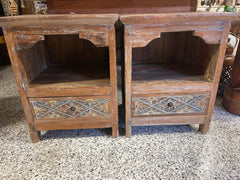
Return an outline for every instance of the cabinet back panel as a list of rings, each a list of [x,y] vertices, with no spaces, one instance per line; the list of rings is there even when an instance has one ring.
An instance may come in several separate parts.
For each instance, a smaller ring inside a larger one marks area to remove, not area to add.
[[[176,57],[176,51],[177,46],[176,39],[178,35],[178,33],[162,33],[161,36],[161,38],[156,39],[152,41],[145,47],[143,47],[133,48],[132,53],[132,57],[133,63],[144,63],[142,64],[149,63],[167,63],[175,61]]]
[[[87,40],[83,39],[79,39],[78,35],[76,34],[72,34],[74,35],[58,35],[46,36],[46,42],[49,55],[49,63],[52,64],[74,64],[78,63],[83,64],[99,64],[103,65],[104,64],[108,64],[109,55],[108,48],[106,47],[96,47],[94,44]]]

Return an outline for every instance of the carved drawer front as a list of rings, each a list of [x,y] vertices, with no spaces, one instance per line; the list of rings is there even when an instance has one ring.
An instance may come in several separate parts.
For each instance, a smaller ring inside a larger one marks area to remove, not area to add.
[[[133,97],[132,100],[132,110],[133,115],[137,116],[150,115],[160,115],[173,114],[198,113],[205,114],[207,113],[207,109],[209,102],[209,94],[200,94],[196,95],[181,95],[163,96],[141,97]]]
[[[30,103],[32,107],[33,114],[36,120],[37,119],[62,118],[69,118],[90,117],[104,117],[106,118],[111,117],[110,111],[111,111],[109,99],[105,98],[99,98],[101,99],[93,98],[76,98],[72,99],[62,98],[39,98],[37,99],[30,99]]]

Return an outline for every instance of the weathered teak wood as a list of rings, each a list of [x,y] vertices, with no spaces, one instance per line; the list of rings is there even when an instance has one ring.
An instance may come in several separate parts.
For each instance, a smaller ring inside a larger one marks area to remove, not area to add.
[[[22,101],[32,140],[32,142],[38,142],[40,139],[40,130],[100,128],[112,128],[112,137],[118,137],[118,114],[117,95],[116,56],[115,33],[114,25],[118,18],[117,14],[97,15],[93,14],[91,15],[57,15],[4,17],[0,19],[0,24],[3,28],[15,76]],[[81,46],[88,43],[88,49],[76,51],[71,49],[72,41],[76,42]],[[49,39],[60,41],[53,46]],[[62,35],[62,40],[57,38]]]
[[[33,47],[38,41],[42,41],[44,40],[44,36],[42,35],[33,35],[29,36],[24,35],[16,37],[16,41],[15,39],[17,45],[16,48],[18,50],[28,49]]]
[[[67,14],[69,15],[63,14],[65,15],[45,15],[41,16],[35,15],[26,15],[9,17],[1,17],[0,22],[2,27],[22,27],[27,26],[25,27],[33,26],[37,26],[37,28],[43,27],[47,26],[47,25],[51,27],[63,25],[66,28],[70,28],[66,26],[69,25],[84,25],[88,26],[90,25],[97,26],[92,29],[93,30],[98,27],[105,26],[110,26],[115,23],[118,18],[118,14],[87,14],[75,15]],[[77,31],[81,31],[81,29],[78,30],[74,28]],[[67,34],[68,32],[64,33]],[[61,30],[64,31],[64,29]]]
[[[219,21],[230,21],[239,20],[239,13],[215,13],[195,12],[183,12],[181,13],[172,13],[152,14],[128,14],[120,15],[120,20],[126,25],[138,26],[141,25],[145,26],[150,25],[155,25],[164,26],[164,23],[167,23],[171,25],[175,25],[176,24],[171,24],[169,23],[174,23],[178,24],[182,23],[185,25],[191,23],[192,25],[200,23],[201,26],[201,22],[207,23]]]
[[[137,0],[105,0],[104,2],[97,0],[85,1],[87,0],[48,0],[47,2],[48,8],[48,12],[52,14],[75,13],[79,14],[84,13],[90,14],[93,13],[117,13],[121,14],[126,13],[152,13],[179,12],[183,12],[196,11],[197,5],[197,0],[183,0],[179,1],[173,0]]]
[[[127,138],[131,136],[131,127],[136,126],[174,124],[200,124],[200,129],[203,134],[208,131],[215,101],[227,40],[231,20],[238,19],[240,14],[234,13],[168,13],[166,14],[142,14],[120,15],[120,19],[125,26],[124,34],[125,46],[125,90],[126,134]]]

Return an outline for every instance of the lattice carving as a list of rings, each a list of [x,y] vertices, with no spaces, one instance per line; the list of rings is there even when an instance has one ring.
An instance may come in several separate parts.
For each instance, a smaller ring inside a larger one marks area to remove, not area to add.
[[[172,96],[150,97],[133,97],[132,100],[132,104],[133,114],[136,115],[155,115],[168,114],[199,113],[206,113],[207,108],[209,99],[209,95],[203,94],[199,94],[201,95],[182,95]]]
[[[110,116],[108,109],[108,99],[68,99],[66,100],[60,99],[61,100],[57,99],[59,100],[31,101],[31,102],[36,119],[57,118],[64,118],[85,117],[106,117]]]
[[[223,66],[222,72],[219,84],[218,90],[218,94],[219,96],[223,96],[224,94],[224,92],[225,88],[229,86],[231,77],[232,67],[233,66]]]

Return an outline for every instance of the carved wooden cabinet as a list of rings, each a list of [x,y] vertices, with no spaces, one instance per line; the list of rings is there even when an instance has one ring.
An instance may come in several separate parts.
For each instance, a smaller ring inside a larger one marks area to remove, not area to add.
[[[200,124],[200,129],[203,134],[208,131],[214,106],[219,79],[223,62],[230,25],[230,21],[237,18],[238,14],[224,13],[188,13],[149,14],[127,15],[120,15],[120,19],[125,26],[124,34],[125,56],[125,100],[126,122],[126,136],[131,137],[131,126],[157,125],[170,124]]]
[[[40,131],[45,130],[73,129],[96,128],[112,128],[112,133],[113,137],[118,137],[118,119],[116,63],[115,29],[114,25],[119,16],[114,14],[102,15],[93,15],[56,15],[5,17],[0,19],[0,24],[3,28],[14,72],[21,97],[33,143],[39,141],[40,137]]]

